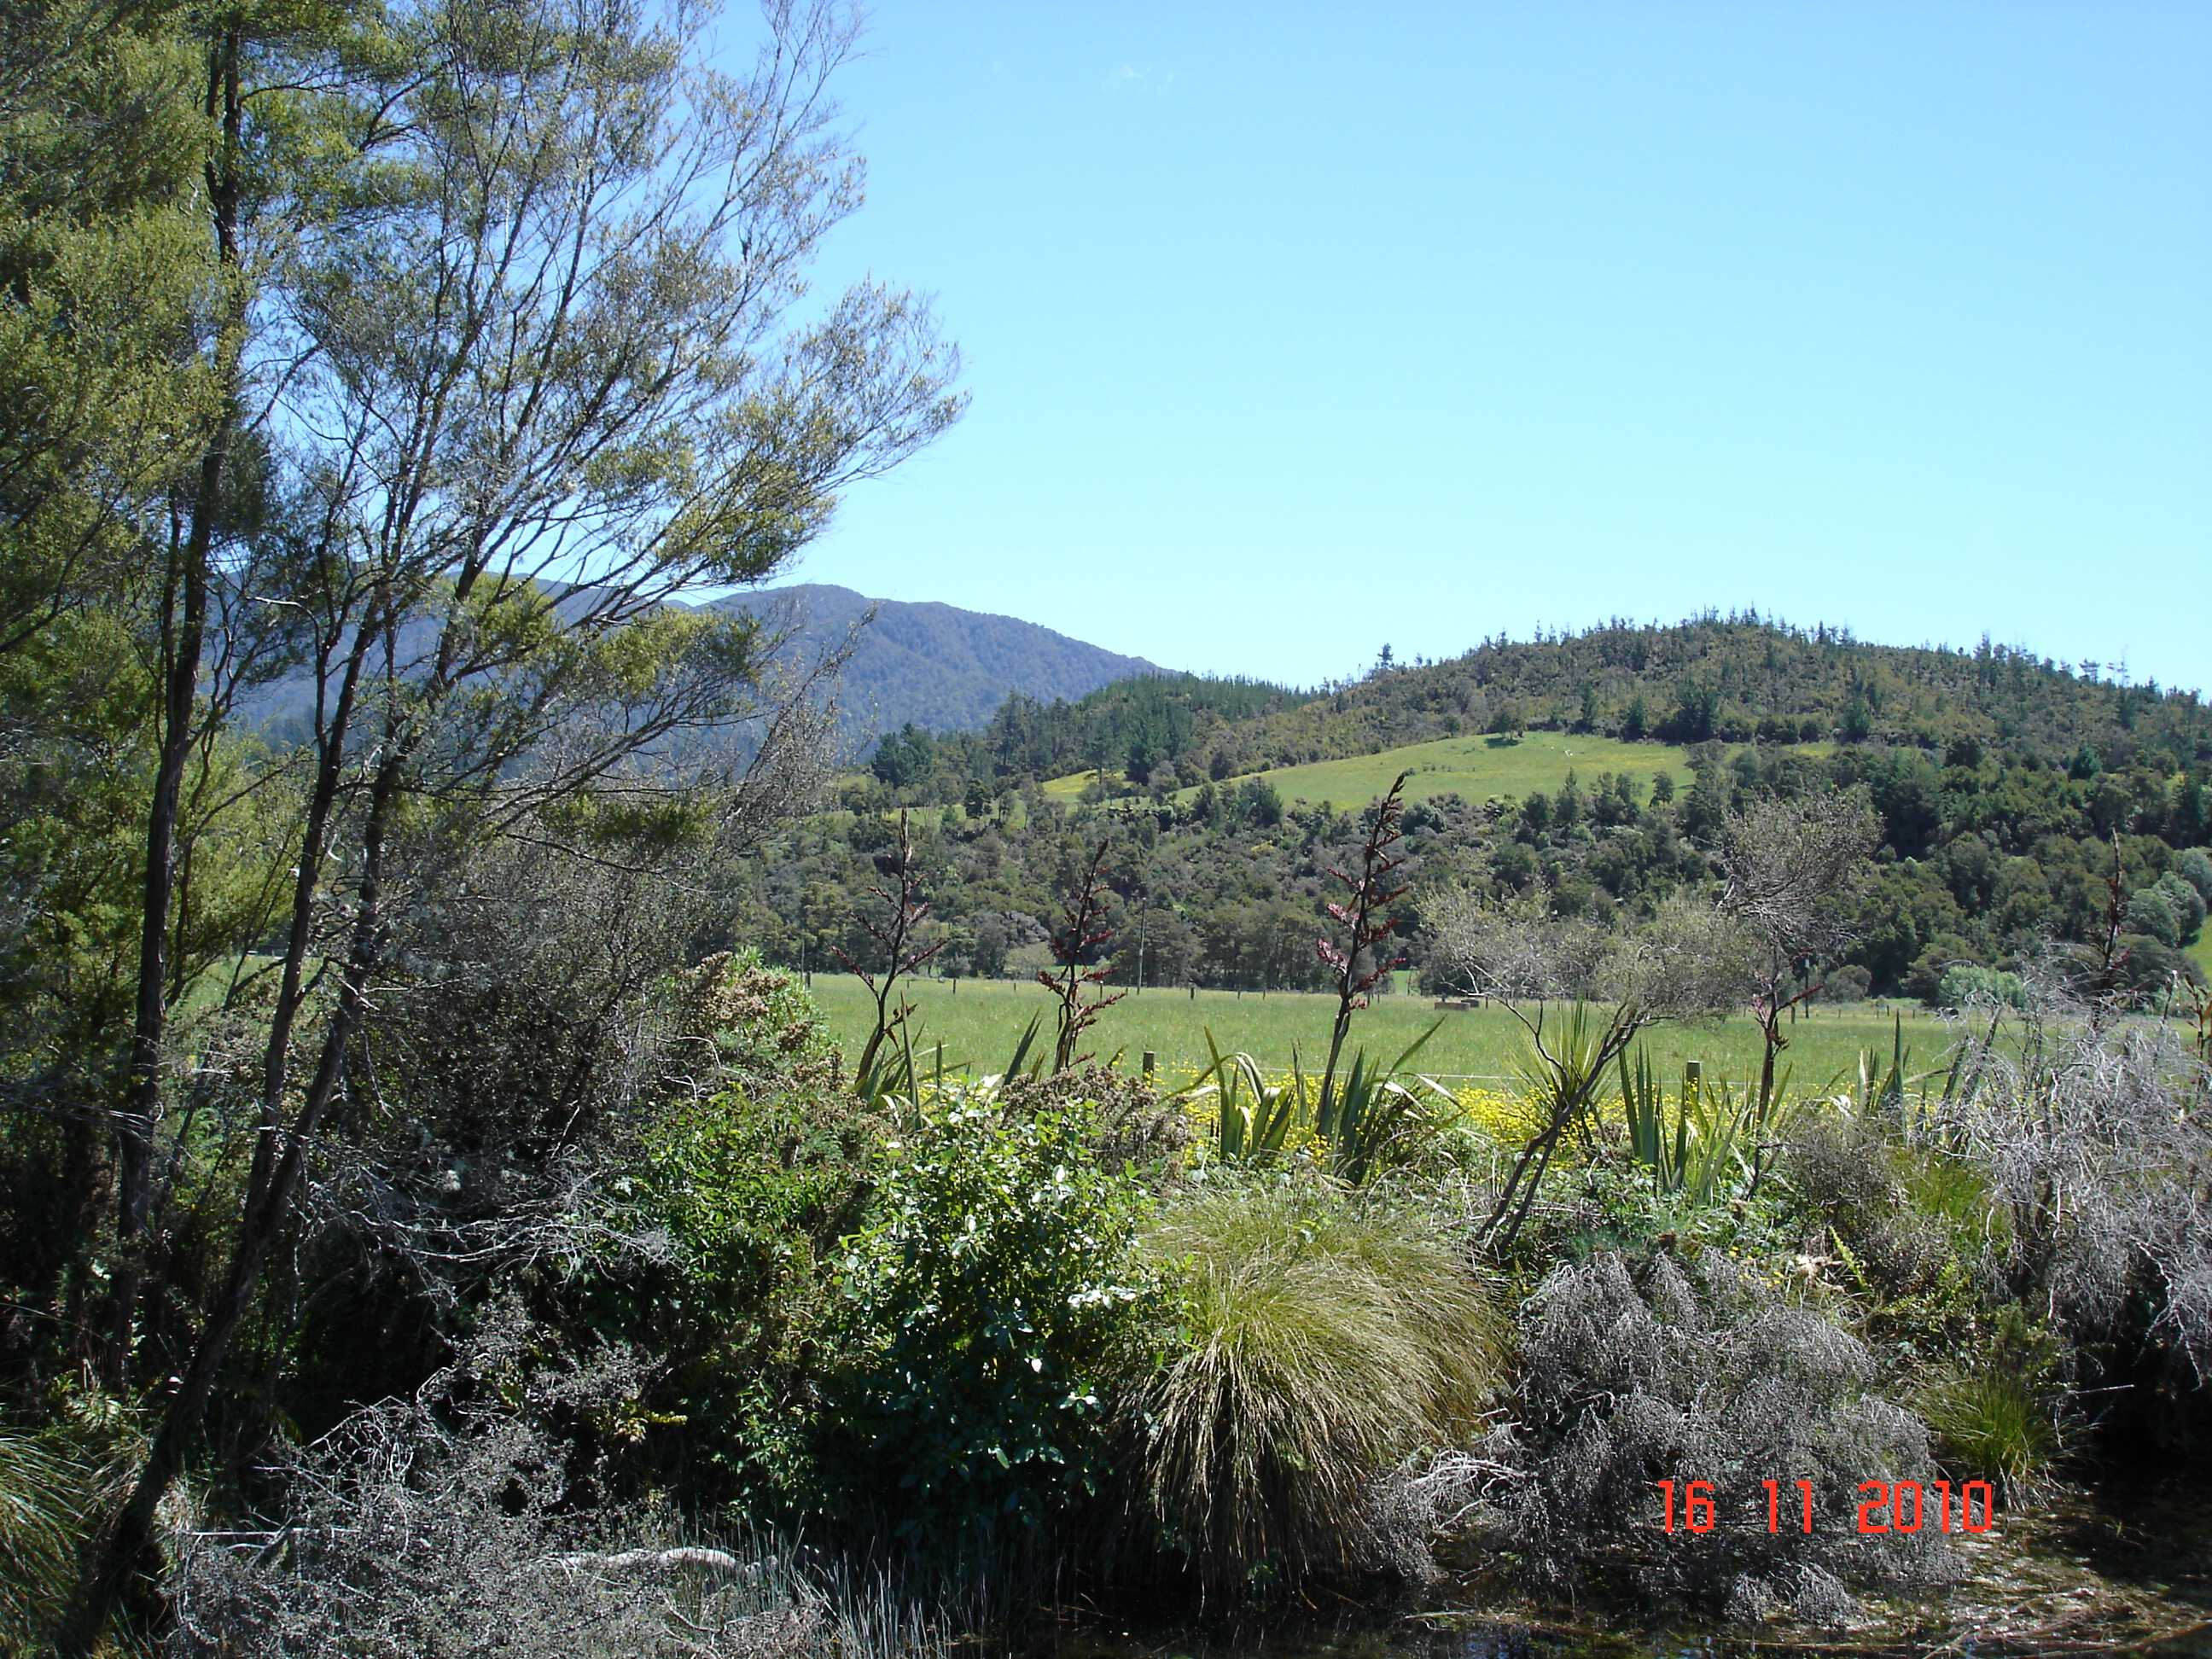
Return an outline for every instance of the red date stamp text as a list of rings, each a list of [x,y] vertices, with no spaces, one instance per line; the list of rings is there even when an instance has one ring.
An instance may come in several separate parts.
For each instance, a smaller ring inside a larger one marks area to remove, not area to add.
[[[1856,1531],[1860,1534],[1916,1533],[1923,1530],[1984,1534],[1992,1529],[1996,1516],[1995,1493],[1990,1482],[1967,1481],[1954,1491],[1950,1481],[1869,1480],[1858,1483]],[[1662,1495],[1661,1524],[1665,1531],[1712,1531],[1719,1518],[1713,1483],[1704,1480],[1653,1482]],[[1767,1479],[1762,1482],[1766,1531],[1813,1533],[1817,1523],[1814,1483],[1805,1479],[1786,1483]]]

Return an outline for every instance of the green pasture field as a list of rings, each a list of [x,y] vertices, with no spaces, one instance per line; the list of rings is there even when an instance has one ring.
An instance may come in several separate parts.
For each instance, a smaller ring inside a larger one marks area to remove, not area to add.
[[[1158,987],[1128,995],[1104,1012],[1085,1047],[1133,1072],[1142,1050],[1154,1050],[1163,1072],[1179,1073],[1205,1062],[1207,1030],[1224,1053],[1244,1049],[1271,1068],[1288,1069],[1294,1050],[1310,1068],[1324,1060],[1335,1004],[1325,994],[1233,992]],[[912,983],[917,1058],[932,1064],[941,1042],[945,1065],[981,1073],[1003,1069],[1029,1019],[1042,1015],[1041,1033],[1049,1038],[1054,1003],[1034,981],[922,980]],[[1434,1021],[1443,1024],[1412,1063],[1421,1073],[1506,1084],[1525,1040],[1520,1024],[1501,1007],[1437,1012],[1428,997],[1407,994],[1384,997],[1355,1017],[1351,1042],[1390,1060]],[[1823,1011],[1786,1028],[1793,1038],[1784,1060],[1793,1066],[1793,1085],[1817,1090],[1856,1065],[1861,1049],[1873,1049],[1886,1064],[1893,1042],[1892,1018],[1869,1004]],[[1684,1061],[1699,1060],[1709,1079],[1756,1079],[1760,1047],[1756,1024],[1746,1015],[1706,1026],[1656,1028],[1646,1038],[1653,1060],[1665,1075],[1679,1076]],[[861,981],[850,975],[816,973],[811,994],[847,1053],[856,1053],[872,1025],[872,1004]],[[1923,1011],[1899,1006],[1910,1066],[1917,1072],[1942,1065],[1949,1039],[1948,1027]]]
[[[1281,768],[1254,775],[1268,780],[1285,800],[1328,801],[1345,811],[1362,806],[1382,794],[1401,770],[1409,773],[1406,797],[1413,800],[1452,792],[1478,802],[1490,797],[1523,798],[1534,792],[1556,792],[1571,769],[1587,791],[1603,771],[1628,775],[1647,797],[1654,778],[1665,772],[1685,787],[1690,777],[1686,750],[1668,745],[1540,731],[1517,737],[1467,735],[1411,744],[1367,755]],[[1097,776],[1085,771],[1049,781],[1041,787],[1048,797],[1073,802]],[[1808,755],[1825,754],[1831,744],[1793,745]],[[1122,786],[1121,775],[1110,769],[1105,775],[1110,789]]]

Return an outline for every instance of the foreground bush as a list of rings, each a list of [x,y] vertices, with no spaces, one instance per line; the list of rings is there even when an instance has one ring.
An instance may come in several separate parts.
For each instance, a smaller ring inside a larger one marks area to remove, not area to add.
[[[885,1121],[851,1098],[811,1002],[793,980],[744,955],[711,959],[682,979],[678,1045],[689,1083],[651,1113],[612,1181],[603,1244],[569,1293],[583,1336],[623,1343],[657,1357],[643,1432],[625,1459],[632,1481],[675,1490],[702,1508],[727,1506],[751,1519],[784,1521],[818,1504],[822,1371],[835,1347],[824,1331],[834,1299],[830,1281],[839,1240],[862,1224]]]
[[[1251,1586],[1267,1579],[1372,1569],[1402,1558],[1406,1541],[1391,1534],[1384,1481],[1407,1458],[1468,1438],[1476,1411],[1501,1374],[1508,1322],[1449,1240],[1414,1213],[1358,1200],[1324,1185],[1285,1183],[1220,1187],[1178,1201],[1146,1231],[1146,1254],[1180,1276],[1179,1332],[1164,1364],[1146,1352],[1126,1356],[1119,1407],[1133,1498],[1148,1533],[1209,1587]]]
[[[365,1408],[273,1471],[283,1482],[285,1507],[265,1529],[190,1536],[174,1576],[172,1654],[248,1659],[335,1652],[370,1659],[885,1659],[931,1646],[921,1621],[881,1596],[856,1595],[837,1576],[805,1571],[783,1548],[685,1543],[659,1516],[605,1502],[589,1440],[559,1425],[621,1413],[635,1401],[642,1373],[618,1352],[561,1367],[527,1364],[532,1327],[497,1316],[461,1364],[432,1378],[417,1397]]]
[[[2073,1349],[2069,1381],[2084,1392],[2117,1391],[2116,1420],[2161,1455],[2212,1451],[2212,1211],[2203,1196],[2212,1188],[2212,1073],[2169,1022],[2117,1018],[2100,1000],[2081,1000],[2044,965],[2033,974],[2020,1033],[1970,1034],[1960,1064],[1979,1080],[1935,1105],[1929,1130],[1954,1142],[1988,1189],[1987,1207],[2000,1218],[2004,1273],[2011,1296]]]
[[[1663,1253],[1643,1265],[1615,1253],[1555,1269],[1541,1282],[1527,1310],[1523,1422],[1492,1437],[1486,1451],[1504,1467],[1484,1511],[1480,1534],[1548,1582],[1571,1582],[1600,1572],[1617,1587],[1725,1607],[1733,1617],[1762,1617],[1784,1607],[1813,1620],[1840,1620],[1851,1604],[1848,1586],[1937,1583],[1952,1571],[1948,1550],[1936,1529],[1861,1536],[1856,1528],[1861,1481],[1936,1480],[1927,1429],[1916,1417],[1872,1392],[1876,1364],[1864,1344],[1816,1312],[1796,1306],[1715,1252],[1688,1266]],[[1811,1534],[1788,1524],[1770,1534],[1765,1480],[1779,1481],[1786,1522],[1800,1478],[1814,1482],[1815,1519]],[[1706,1532],[1688,1530],[1683,1497],[1691,1480],[1711,1482],[1715,1524]],[[1663,1531],[1658,1480],[1676,1482],[1676,1531]]]
[[[1081,1103],[1022,1116],[987,1096],[954,1093],[916,1109],[879,1151],[866,1223],[842,1248],[829,1339],[836,1352],[826,1385],[824,1478],[832,1503],[891,1523],[908,1541],[932,1549],[976,1545],[1008,1525],[1029,1528],[1086,1502],[1104,1476],[1108,1359],[1160,1322],[1156,1273],[1134,1248],[1149,1193],[1137,1176],[1100,1167],[1096,1113]]]

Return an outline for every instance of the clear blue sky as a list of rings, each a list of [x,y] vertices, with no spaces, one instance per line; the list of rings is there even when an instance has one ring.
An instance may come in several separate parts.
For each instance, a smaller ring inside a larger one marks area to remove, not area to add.
[[[1173,666],[1310,683],[1362,670],[1387,640],[1401,658],[1456,654],[1488,633],[1748,606],[1887,642],[1970,643],[1984,632],[2061,659],[2124,659],[2134,680],[2212,686],[2212,7],[1976,1],[1409,6],[881,3],[841,94],[871,167],[869,202],[830,245],[824,283],[866,271],[934,295],[975,399],[963,424],[903,471],[854,492],[795,578],[1015,615]]]

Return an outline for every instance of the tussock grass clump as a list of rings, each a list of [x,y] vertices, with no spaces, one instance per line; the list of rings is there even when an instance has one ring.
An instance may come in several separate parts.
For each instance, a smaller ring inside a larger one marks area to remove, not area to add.
[[[1164,1211],[1146,1232],[1144,1249],[1182,1273],[1180,1340],[1164,1360],[1137,1361],[1121,1391],[1121,1424],[1132,1443],[1140,1501],[1164,1541],[1207,1587],[1256,1586],[1269,1579],[1371,1569],[1405,1557],[1376,1506],[1378,1481],[1409,1456],[1460,1440],[1503,1371],[1510,1326],[1490,1291],[1442,1232],[1420,1216],[1320,1185],[1235,1185],[1208,1189]]]
[[[2017,1370],[1992,1365],[1940,1374],[1922,1392],[1916,1404],[1935,1434],[1942,1462],[1958,1475],[1993,1480],[2009,1502],[2039,1491],[2064,1450],[2063,1437],[2041,1389]]]
[[[120,1504],[136,1459],[143,1455],[144,1443],[130,1411],[111,1395],[71,1391],[47,1422],[33,1429],[0,1422],[0,1655],[41,1653],[75,1587],[86,1547]],[[109,1652],[142,1651],[142,1638],[119,1624],[108,1633]],[[172,1493],[164,1516],[176,1518],[186,1507],[182,1493]]]
[[[1973,1364],[1935,1371],[1915,1402],[1936,1437],[1941,1458],[1956,1477],[1989,1479],[2013,1503],[2047,1490],[2055,1468],[2071,1450],[2069,1403],[2059,1379],[2063,1347],[2051,1333],[2031,1323],[2018,1308],[2007,1308],[1996,1320],[1994,1339]]]
[[[51,1438],[0,1429],[0,1651],[26,1651],[59,1613],[60,1592],[69,1584],[76,1563],[79,1512],[89,1476],[82,1463]]]

